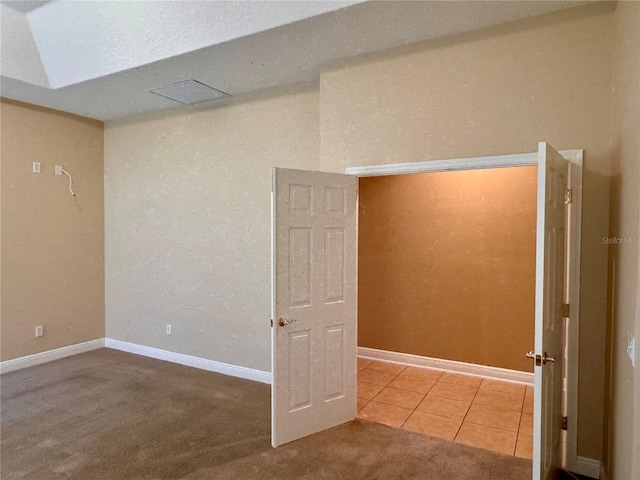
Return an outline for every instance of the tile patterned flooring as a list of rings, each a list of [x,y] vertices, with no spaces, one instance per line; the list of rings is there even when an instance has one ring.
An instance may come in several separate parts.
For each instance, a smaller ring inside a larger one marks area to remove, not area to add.
[[[532,436],[533,386],[426,368],[407,367],[393,363],[358,358],[358,417],[369,420],[484,449],[525,458],[532,459]]]

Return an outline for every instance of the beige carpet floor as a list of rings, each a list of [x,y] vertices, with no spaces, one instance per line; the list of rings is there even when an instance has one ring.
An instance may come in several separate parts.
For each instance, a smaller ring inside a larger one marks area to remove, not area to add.
[[[26,479],[33,480],[75,479],[79,480],[252,479],[381,479],[530,480],[531,461],[497,454],[364,421],[355,421],[274,449],[270,448],[270,386],[106,349],[102,349],[3,375],[0,379],[1,402],[0,477],[4,480]]]

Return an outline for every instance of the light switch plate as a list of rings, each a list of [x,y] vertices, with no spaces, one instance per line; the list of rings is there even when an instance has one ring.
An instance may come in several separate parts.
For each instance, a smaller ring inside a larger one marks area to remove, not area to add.
[[[626,353],[629,358],[631,361],[633,367],[635,367],[635,337],[629,334],[628,335],[627,344],[627,348]]]

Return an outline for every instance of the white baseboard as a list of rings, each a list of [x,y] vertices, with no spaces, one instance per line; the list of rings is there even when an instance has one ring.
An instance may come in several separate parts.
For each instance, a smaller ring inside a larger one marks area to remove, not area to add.
[[[584,475],[595,479],[606,478],[606,472],[604,477],[602,477],[601,474],[603,470],[601,466],[601,461],[585,457],[577,456],[575,468],[571,469],[572,472],[580,475]]]
[[[462,362],[389,351],[363,347],[358,347],[358,356],[370,359],[387,361],[409,366],[415,366],[432,368],[461,373],[486,377],[496,379],[533,385],[533,373],[512,370],[495,367],[479,365]]]
[[[206,359],[164,350],[113,339],[105,338],[105,347],[127,352],[196,368],[268,384],[272,384],[272,374],[268,372]]]
[[[9,372],[32,366],[94,350],[105,347],[105,339],[102,338],[81,343],[63,347],[6,361],[0,362],[0,374]]]
[[[600,476],[595,478],[599,478],[601,480],[609,480],[608,474],[607,474],[606,470],[605,465],[601,463],[600,470]]]

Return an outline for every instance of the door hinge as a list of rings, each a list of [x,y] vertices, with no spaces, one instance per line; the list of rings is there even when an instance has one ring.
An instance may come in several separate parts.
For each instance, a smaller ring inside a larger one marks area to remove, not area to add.
[[[273,328],[274,324],[273,323],[273,319],[270,320],[271,328]]]
[[[569,318],[570,316],[570,304],[563,304],[562,307],[562,316],[566,318]]]
[[[564,416],[562,420],[562,430],[564,430],[566,431],[568,427],[568,420],[567,416]]]
[[[566,189],[565,192],[565,204],[571,204],[572,202],[572,189]]]

